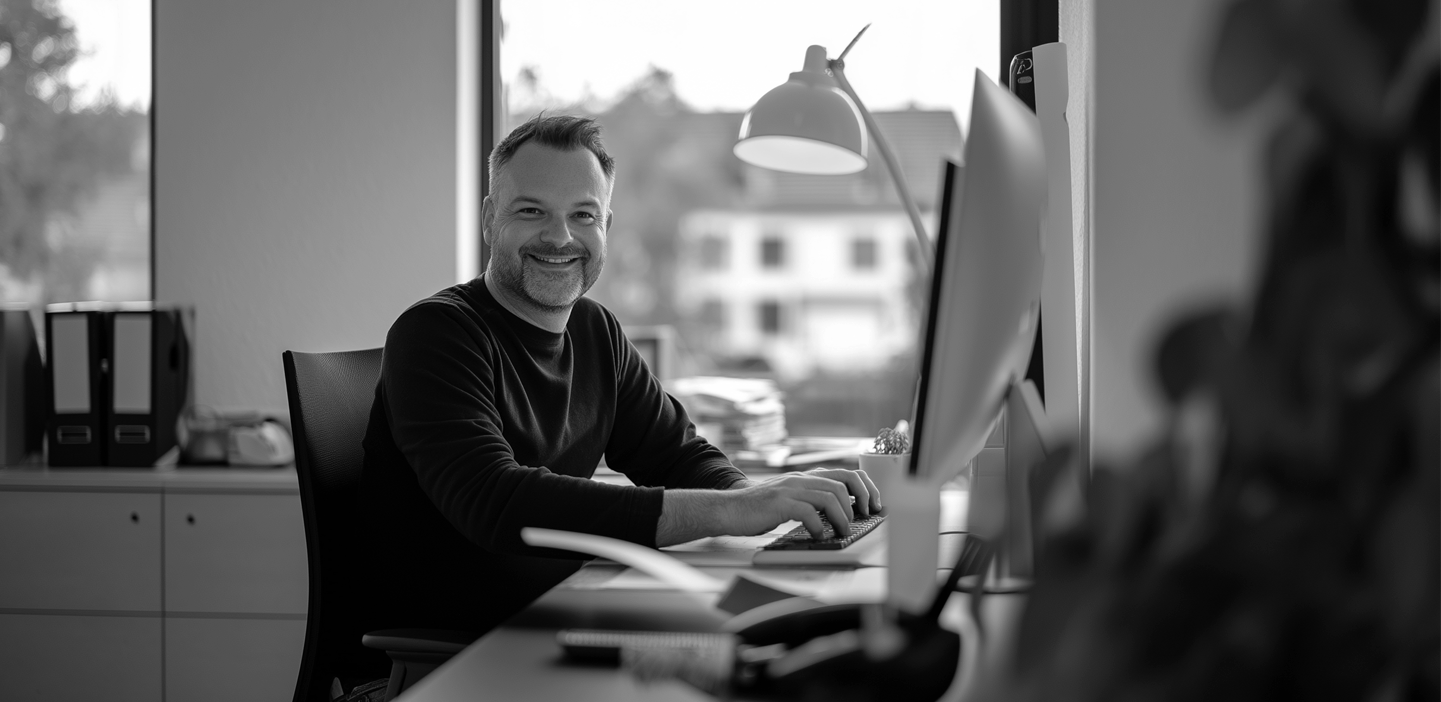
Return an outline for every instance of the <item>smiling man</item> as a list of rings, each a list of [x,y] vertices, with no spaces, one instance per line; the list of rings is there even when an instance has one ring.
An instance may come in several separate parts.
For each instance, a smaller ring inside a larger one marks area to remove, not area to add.
[[[533,526],[603,535],[650,546],[664,546],[706,536],[761,534],[792,518],[819,532],[821,511],[845,534],[849,519],[880,509],[880,495],[861,472],[827,469],[752,482],[695,431],[682,406],[662,389],[611,313],[584,295],[602,274],[616,166],[601,144],[599,127],[592,119],[542,115],[517,128],[496,147],[490,159],[491,189],[481,216],[491,260],[483,276],[420,301],[400,316],[387,336],[380,380],[365,443],[363,506],[385,562],[376,565],[373,626],[417,626],[489,630],[574,571],[579,563],[522,544],[520,528]],[[589,480],[602,457],[636,485],[609,485]]]

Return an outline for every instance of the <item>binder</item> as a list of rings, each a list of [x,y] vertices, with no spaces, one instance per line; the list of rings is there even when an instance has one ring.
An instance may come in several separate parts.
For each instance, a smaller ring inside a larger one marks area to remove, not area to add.
[[[107,400],[104,366],[104,331],[102,307],[97,303],[61,303],[46,306],[46,386],[49,391],[46,440],[48,465],[64,467],[94,467],[104,465],[103,415]]]
[[[149,467],[177,445],[176,425],[189,391],[190,349],[185,329],[185,310],[177,307],[163,307],[145,303],[126,303],[104,313],[106,357],[108,361],[107,398],[103,419],[105,438],[105,465],[115,467]]]
[[[30,310],[22,308],[0,309],[0,465],[17,465],[42,452],[45,431],[47,407],[45,387],[45,368]]]

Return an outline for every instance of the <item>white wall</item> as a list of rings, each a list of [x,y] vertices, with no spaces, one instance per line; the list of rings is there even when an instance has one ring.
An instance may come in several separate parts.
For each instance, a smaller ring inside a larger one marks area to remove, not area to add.
[[[379,346],[392,320],[411,303],[453,282],[456,274],[455,0],[156,0],[155,292],[158,302],[193,304],[197,309],[196,400],[204,405],[282,409],[286,404],[281,359],[282,350],[323,351]]]
[[[1093,454],[1099,459],[1129,457],[1160,429],[1162,404],[1153,375],[1153,348],[1168,323],[1184,310],[1207,300],[1249,300],[1257,258],[1263,182],[1259,171],[1262,132],[1259,119],[1225,123],[1210,107],[1204,89],[1204,72],[1222,2],[1218,0],[1093,0],[1094,24],[1092,133],[1091,369]]]

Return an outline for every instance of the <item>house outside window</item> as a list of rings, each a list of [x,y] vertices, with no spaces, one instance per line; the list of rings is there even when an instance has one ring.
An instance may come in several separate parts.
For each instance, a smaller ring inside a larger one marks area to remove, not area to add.
[[[729,266],[729,240],[722,236],[713,234],[704,236],[699,243],[698,262],[701,269],[707,271],[723,271]]]
[[[717,299],[708,299],[703,301],[699,309],[699,322],[704,328],[713,333],[723,333],[727,324],[725,303]]]

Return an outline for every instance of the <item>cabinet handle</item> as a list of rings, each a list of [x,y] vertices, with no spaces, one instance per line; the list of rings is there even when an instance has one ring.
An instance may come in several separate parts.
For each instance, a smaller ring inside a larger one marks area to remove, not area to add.
[[[139,514],[133,511],[130,515],[130,522],[138,524],[139,522]]]
[[[195,517],[191,514],[186,515],[186,522],[191,525],[195,524]]]

